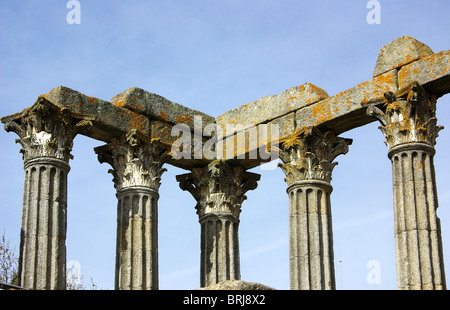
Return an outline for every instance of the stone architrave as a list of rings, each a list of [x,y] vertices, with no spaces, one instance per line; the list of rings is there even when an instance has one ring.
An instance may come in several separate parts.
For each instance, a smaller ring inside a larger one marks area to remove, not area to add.
[[[443,127],[437,126],[436,111],[436,96],[429,94],[418,82],[413,82],[410,86],[396,93],[385,93],[386,102],[382,107],[370,106],[367,111],[368,115],[377,118],[381,124],[380,129],[385,136],[388,149],[388,156],[392,162],[395,230],[397,281],[398,288],[403,290],[414,289],[446,289],[440,222],[437,216],[438,200],[433,159],[435,152],[434,146],[439,132]]]
[[[248,172],[239,166],[229,165],[222,161],[217,160],[202,168],[194,168],[191,173],[177,176],[177,180],[180,184],[180,188],[190,192],[197,202],[196,208],[201,228],[201,246],[200,285],[204,287],[228,280],[240,280],[240,272],[239,243],[238,233],[239,219],[242,203],[246,199],[245,192],[256,189],[260,175]]]
[[[67,203],[67,177],[70,170],[69,161],[72,157],[71,152],[73,144],[73,140],[77,133],[77,121],[67,109],[60,109],[44,99],[40,99],[31,107],[20,113],[2,119],[8,132],[13,131],[21,138],[16,140],[22,147],[21,151],[23,155],[25,176],[18,271],[19,275],[19,286],[29,289],[42,290],[64,290],[66,286],[66,251]]]
[[[157,203],[159,196],[160,178],[166,170],[162,168],[166,152],[156,144],[145,142],[136,130],[132,130],[125,136],[120,139],[114,139],[106,145],[95,149],[101,163],[107,162],[114,168],[108,171],[113,174],[114,185],[116,189],[118,202],[117,222],[115,288],[121,290],[155,290],[159,289],[158,268],[158,216]]]
[[[347,153],[352,140],[336,137],[332,131],[323,133],[315,128],[308,128],[305,132],[299,131],[280,141],[280,158],[284,162],[279,164],[286,176],[285,180],[288,186],[287,191],[289,198],[290,248],[290,276],[291,290],[331,290],[335,288],[333,241],[330,195],[332,191],[331,180],[332,172],[337,163],[332,161],[339,155]]]

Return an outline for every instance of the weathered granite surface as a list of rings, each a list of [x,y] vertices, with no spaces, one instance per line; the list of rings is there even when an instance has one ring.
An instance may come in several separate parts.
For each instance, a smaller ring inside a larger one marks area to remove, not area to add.
[[[226,125],[242,125],[244,129],[254,126],[258,124],[265,123],[306,106],[327,98],[328,94],[322,89],[310,83],[306,83],[300,86],[290,88],[278,95],[267,96],[231,110],[221,115],[216,118],[217,125],[225,129]]]
[[[382,104],[386,103],[385,92],[399,92],[403,88],[407,88],[415,81],[419,82],[425,89],[438,97],[450,92],[450,51],[443,51],[435,54],[428,46],[410,37],[406,36],[397,39],[382,48],[376,63],[374,78],[330,97],[324,91],[322,99],[317,87],[311,87],[309,94],[314,93],[309,101],[293,105],[288,94],[292,94],[296,88],[291,88],[279,95],[265,97],[225,113],[217,118],[217,124],[223,127],[227,124],[242,124],[241,129],[248,135],[262,124],[277,124],[279,128],[279,139],[285,138],[293,132],[304,130],[309,127],[317,127],[324,131],[332,130],[338,135],[349,130],[371,123],[373,119],[366,114],[366,108],[372,104]],[[254,151],[255,147],[247,143],[244,148],[236,148],[234,156],[242,156]],[[267,142],[259,140],[256,148],[262,148]],[[258,163],[249,161],[245,163],[250,167]],[[298,98],[303,98],[304,94]]]
[[[431,48],[411,37],[407,36],[399,38],[384,46],[380,52],[376,64],[373,75],[375,77],[386,72],[403,66],[422,58],[433,55],[434,53]]]
[[[424,86],[429,92],[434,94],[439,97],[450,92],[450,51],[443,51],[424,58],[402,67],[399,71],[398,76],[399,89],[406,87],[410,84],[415,81]]]
[[[85,95],[79,92],[64,86],[58,86],[50,91],[48,94],[40,95],[57,106],[62,109],[64,108],[68,109],[73,113],[78,114],[81,118],[85,118],[90,121],[93,127],[86,126],[83,134],[102,141],[108,142],[114,137],[127,133],[131,128],[135,128],[142,134],[146,136],[150,136],[150,120],[146,117],[130,110],[121,108],[114,105],[107,101]]]
[[[156,119],[173,125],[182,123],[187,124],[190,128],[194,128],[194,116],[200,116],[205,124],[215,123],[215,118],[199,111],[191,109],[179,104],[173,102],[161,96],[136,87],[128,89],[112,98],[111,103],[119,107],[128,109],[139,114],[145,115],[152,119]]]
[[[373,121],[365,115],[365,109],[364,105],[372,101],[384,100],[384,93],[388,91],[396,92],[397,88],[397,70],[391,70],[372,79],[362,83],[353,88],[347,90],[299,110],[296,113],[296,118],[300,127],[311,126],[318,126],[326,129],[335,131],[337,135],[354,128],[364,125]]]

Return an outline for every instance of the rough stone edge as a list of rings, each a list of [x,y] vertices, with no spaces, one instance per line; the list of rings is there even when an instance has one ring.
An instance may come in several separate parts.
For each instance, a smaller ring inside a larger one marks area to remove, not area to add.
[[[253,127],[257,125],[266,123],[302,108],[320,101],[329,97],[328,93],[324,90],[311,83],[304,83],[304,84],[287,89],[281,93],[276,95],[272,95],[260,98],[249,103],[232,109],[216,117],[216,124],[224,130],[227,124],[240,125],[245,129]],[[270,111],[270,113],[264,113],[264,111]],[[253,117],[248,116],[253,114]]]
[[[173,125],[183,123],[188,125],[192,130],[194,127],[194,116],[200,116],[203,122],[207,124],[211,123],[215,123],[215,118],[197,110],[192,109],[180,104],[173,102],[162,96],[137,87],[132,87],[114,96],[111,100],[112,104],[118,107],[130,110],[136,113],[144,115],[150,118],[162,121]]]
[[[374,70],[373,75],[374,78],[393,69],[397,69],[408,64],[423,58],[434,54],[433,50],[427,45],[409,36],[403,36],[392,41],[382,47],[379,53]]]
[[[439,97],[449,92],[450,92],[450,68],[450,50],[442,51],[404,66],[399,70],[398,79],[399,89],[406,87],[411,83],[415,81],[424,86],[430,91]]]

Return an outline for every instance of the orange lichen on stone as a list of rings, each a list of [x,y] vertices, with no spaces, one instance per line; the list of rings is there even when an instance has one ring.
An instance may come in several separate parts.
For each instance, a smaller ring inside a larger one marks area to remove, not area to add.
[[[162,120],[167,121],[168,121],[168,119],[166,115],[163,111],[160,111],[159,116]]]
[[[371,91],[367,99],[367,101],[362,101],[365,102],[374,98],[379,98],[383,97],[385,92],[390,88],[396,88],[397,86],[397,74],[389,74],[389,72],[384,74],[383,74],[376,77],[371,81],[373,85],[375,85]]]
[[[364,108],[364,104],[375,101],[383,100],[385,91],[397,92],[397,70],[391,70],[371,80],[361,83],[355,87],[341,92],[337,94],[306,106],[296,111],[296,123],[302,126],[319,126],[326,123],[332,122],[332,127],[336,126],[336,131],[352,129],[345,121],[341,122],[336,120],[341,118],[343,120],[350,116],[353,112]]]
[[[446,76],[450,75],[450,51],[443,51],[433,55],[419,60],[401,68],[398,75],[400,87],[404,87],[414,81],[417,81],[422,84],[427,83],[428,81],[437,79]]]
[[[124,110],[123,111],[124,115],[127,120],[129,121],[130,127],[135,129],[139,132],[146,134],[148,129],[147,127],[148,123],[148,118],[144,116],[130,111]]]
[[[399,68],[420,59],[433,55],[433,52],[430,47],[408,36],[404,36],[391,42],[383,47],[380,52],[377,61],[373,76],[375,76],[396,68]]]
[[[192,121],[192,120],[191,116],[183,115],[178,115],[176,118],[177,123],[187,123]]]
[[[312,107],[313,113],[313,117],[316,118],[317,118],[320,113],[321,113],[321,108],[323,108],[319,105],[315,105]]]
[[[86,97],[89,99],[90,103],[94,103],[98,101],[99,99],[94,97],[88,96]]]
[[[313,108],[313,117],[317,119],[316,121],[319,123],[325,122],[326,121],[332,118],[332,112],[331,114],[329,103],[325,103],[319,102],[317,104],[313,105],[312,110]]]
[[[119,107],[123,107],[124,105],[125,104],[123,99],[119,100],[113,103],[115,104],[115,105]]]
[[[117,98],[118,95],[117,95],[112,98],[112,102],[115,106],[122,107],[125,105],[125,100],[126,94],[124,93],[123,92],[120,98]]]

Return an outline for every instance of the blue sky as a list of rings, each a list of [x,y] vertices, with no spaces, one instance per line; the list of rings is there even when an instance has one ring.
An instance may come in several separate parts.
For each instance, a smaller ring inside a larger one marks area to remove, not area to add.
[[[331,1],[245,0],[137,1],[81,0],[81,25],[69,25],[66,21],[66,0],[0,0],[0,116],[10,115],[32,105],[38,96],[61,84],[104,101],[131,87],[140,87],[173,101],[214,116],[268,95],[278,94],[289,88],[308,82],[322,88],[332,95],[370,79],[381,47],[399,37],[409,35],[428,45],[436,52],[450,49],[449,20],[450,3],[446,0],[420,1],[381,1],[381,25],[368,25],[366,0]],[[337,158],[339,165],[334,169],[332,203],[337,289],[396,289],[391,176],[391,165],[377,122],[341,135],[354,140],[348,154]],[[86,283],[91,276],[100,289],[114,288],[116,209],[115,193],[108,165],[99,163],[92,149],[104,143],[79,136],[75,139],[69,181],[67,260],[79,260]],[[288,202],[282,170],[253,171],[263,174],[257,190],[248,193],[241,215],[240,234],[241,272],[243,280],[262,283],[280,289],[289,289],[288,236]],[[159,260],[161,289],[196,289],[199,285],[200,230],[193,197],[179,189],[174,176],[186,172],[167,165],[168,171],[163,175],[159,204]],[[20,229],[23,181],[23,165],[15,134],[0,130],[0,231],[6,233],[18,250]],[[442,223],[445,264],[450,269],[450,166],[446,163],[450,150],[450,99],[447,94],[438,101],[438,123],[446,127],[438,139],[435,160],[440,207],[437,211]],[[381,284],[368,284],[366,278],[370,269],[366,266],[372,259],[380,263]]]

